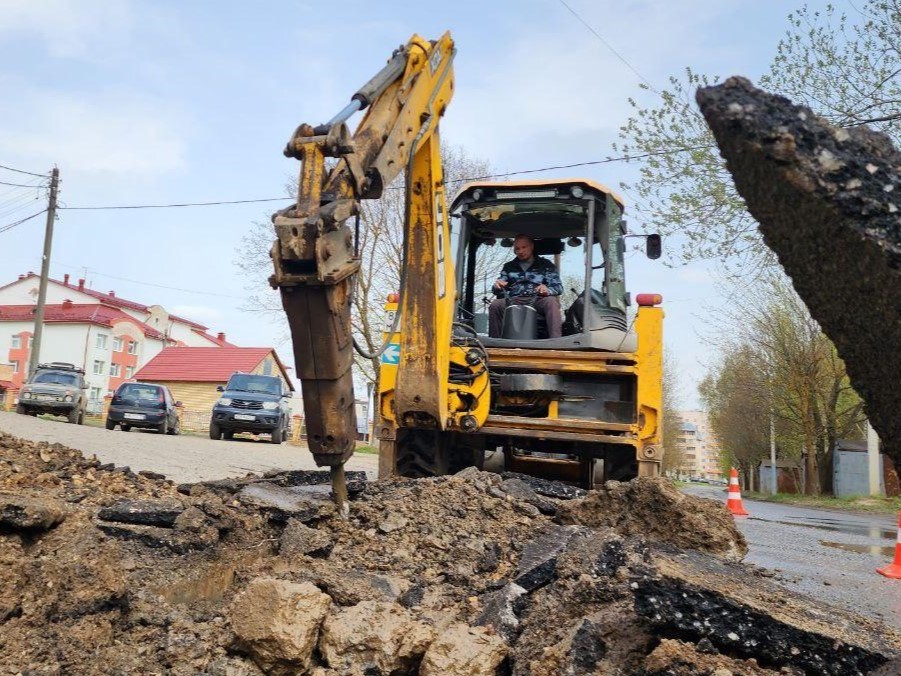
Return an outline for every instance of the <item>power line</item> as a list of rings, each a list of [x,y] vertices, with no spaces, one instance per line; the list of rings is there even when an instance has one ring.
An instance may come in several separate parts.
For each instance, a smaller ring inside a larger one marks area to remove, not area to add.
[[[510,176],[537,173],[554,170],[576,168],[618,162],[629,162],[650,157],[679,153],[712,148],[710,144],[666,150],[655,151],[641,154],[616,157],[567,164],[548,166],[544,167],[455,179],[464,182],[506,177]],[[288,196],[254,199],[158,204],[125,205],[71,206],[59,206],[59,210],[112,210],[135,209],[153,209],[209,206],[286,201],[294,199]],[[390,187],[387,189],[404,189],[399,187]]]
[[[558,0],[562,5],[579,21],[614,55],[627,67],[643,82],[647,85],[650,90],[659,95],[661,95],[659,91],[652,85],[650,81],[646,78],[634,67],[615,49],[581,16],[564,0]]]
[[[43,174],[31,172],[7,166],[3,165],[0,165],[0,169],[3,169],[14,172],[43,178],[50,178],[49,174]]]
[[[40,184],[20,184],[0,181],[0,185],[15,187],[22,188],[37,188],[44,187]]]
[[[207,291],[202,291],[164,285],[106,274],[84,266],[76,266],[59,262],[58,261],[54,264],[72,269],[85,270],[86,274],[91,274],[102,277],[136,284],[146,286],[194,294],[219,297],[240,300],[246,300],[245,297],[238,296]]]
[[[282,201],[291,199],[290,197],[284,196],[285,197],[220,201],[198,202],[181,203],[159,204],[125,205],[85,206],[59,206],[60,210],[111,210],[134,209],[144,209],[167,208],[186,207],[209,206]]]
[[[42,210],[18,221],[8,224],[4,226],[0,227],[0,233],[2,233],[12,229],[30,220],[39,216],[47,211],[47,208]]]

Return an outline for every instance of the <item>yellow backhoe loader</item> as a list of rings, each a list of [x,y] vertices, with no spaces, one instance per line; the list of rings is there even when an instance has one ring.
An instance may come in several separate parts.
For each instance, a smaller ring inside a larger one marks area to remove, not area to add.
[[[269,282],[280,291],[292,334],[297,371],[301,380],[309,447],[318,465],[331,467],[336,499],[346,503],[343,465],[355,450],[356,428],[352,371],[354,342],[350,316],[354,279],[361,263],[356,247],[361,199],[377,199],[396,176],[405,173],[405,216],[400,288],[386,307],[394,317],[382,347],[377,417],[380,475],[431,476],[456,472],[467,466],[510,470],[592,486],[600,481],[658,475],[661,461],[662,308],[657,294],[639,294],[634,305],[625,285],[626,231],[623,200],[611,189],[587,179],[466,184],[448,211],[437,126],[453,95],[453,43],[448,32],[435,42],[414,35],[333,119],[319,126],[300,125],[289,142],[284,154],[302,160],[297,203],[273,216],[277,237],[271,252],[275,270]],[[531,243],[532,257],[520,267],[525,273],[537,258],[554,265],[560,288],[516,295],[497,280],[523,241]],[[659,257],[660,237],[648,235],[647,255]],[[352,114],[367,111],[352,135],[346,124]],[[560,322],[547,307],[559,303]],[[327,170],[326,157],[337,159]]]

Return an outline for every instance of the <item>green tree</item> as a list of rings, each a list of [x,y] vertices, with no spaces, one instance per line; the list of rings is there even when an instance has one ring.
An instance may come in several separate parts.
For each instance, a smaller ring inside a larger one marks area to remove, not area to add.
[[[643,156],[638,182],[621,186],[637,196],[636,208],[648,226],[678,242],[676,260],[717,259],[734,271],[767,266],[774,262],[736,190],[712,137],[693,100],[695,88],[716,83],[720,77],[697,73],[689,66],[681,76],[673,76],[654,104],[647,107],[630,98],[634,113],[622,128],[615,151],[631,156]],[[788,15],[788,29],[776,49],[769,74],[761,78],[761,85],[802,103],[835,124],[849,126],[868,123],[898,141],[901,137],[901,4],[898,0],[866,0],[851,19],[830,6],[823,12],[812,11],[806,6]]]
[[[668,346],[664,346],[663,374],[662,383],[663,390],[662,413],[662,430],[664,454],[662,464],[663,472],[669,474],[678,474],[684,461],[682,449],[677,440],[681,429],[681,420],[677,414],[681,406],[682,396],[678,362],[673,352]]]

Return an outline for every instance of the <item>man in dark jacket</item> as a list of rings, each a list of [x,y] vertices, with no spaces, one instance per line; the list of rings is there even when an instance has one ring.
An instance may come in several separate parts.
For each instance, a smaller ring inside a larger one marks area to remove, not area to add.
[[[554,264],[543,258],[534,256],[534,241],[526,235],[519,235],[515,238],[513,247],[516,258],[506,263],[493,287],[493,292],[507,296],[492,301],[489,308],[489,336],[493,338],[501,337],[504,312],[508,304],[528,302],[545,317],[549,338],[561,337],[562,320],[559,298],[564,288]]]

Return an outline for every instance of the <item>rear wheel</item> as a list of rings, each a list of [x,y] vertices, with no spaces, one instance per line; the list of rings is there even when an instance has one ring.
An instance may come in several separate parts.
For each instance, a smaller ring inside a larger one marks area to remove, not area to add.
[[[132,426],[123,424],[120,426],[121,431],[125,432],[129,432]]]
[[[22,405],[21,404],[17,404],[16,409],[16,413],[19,414],[23,414],[27,415],[28,413],[27,409]]]
[[[168,434],[173,435],[179,435],[180,433],[180,423],[177,419],[175,424],[176,425],[172,428],[168,430]]]
[[[105,423],[105,426],[107,430],[114,430],[116,426],[116,423],[108,418]]]
[[[168,434],[168,423],[165,418],[156,428],[157,433],[162,434]]]
[[[214,421],[210,421],[209,432],[210,439],[217,440],[222,439],[222,431],[219,425]]]

